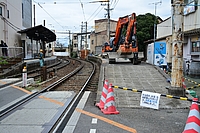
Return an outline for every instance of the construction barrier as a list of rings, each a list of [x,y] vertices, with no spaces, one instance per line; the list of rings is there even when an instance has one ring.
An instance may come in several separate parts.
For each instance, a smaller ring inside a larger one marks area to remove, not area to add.
[[[193,102],[200,103],[200,101],[192,101],[194,100],[186,97],[172,96],[174,95],[161,94],[161,96],[169,98],[171,98],[183,100],[189,101]],[[142,90],[132,89],[124,87],[114,86],[112,86],[113,88],[125,90],[136,92],[138,92],[142,93],[143,91]]]
[[[200,85],[199,83],[188,78],[185,78],[185,80],[187,80],[189,82],[193,83],[197,85]]]
[[[192,104],[190,108],[190,110],[187,121],[186,120],[186,124],[183,132],[181,133],[199,133],[200,131],[200,120],[199,111],[199,107],[197,103],[196,102],[197,100],[198,102],[198,98],[194,98],[193,101],[196,101],[194,102],[192,102]]]
[[[200,83],[197,82],[187,78],[183,78],[189,82],[194,83],[196,85],[191,87],[185,88],[188,90],[195,88],[196,88],[200,87]]]

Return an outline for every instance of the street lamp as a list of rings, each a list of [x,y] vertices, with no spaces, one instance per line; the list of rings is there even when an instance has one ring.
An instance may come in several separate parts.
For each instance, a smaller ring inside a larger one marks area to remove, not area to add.
[[[153,38],[154,43],[154,47],[155,47],[156,33],[156,20],[157,22],[156,9],[158,4],[162,4],[162,1],[158,1],[160,2],[149,3],[152,4],[154,4],[155,8],[154,7],[155,12],[155,16],[154,27],[154,40]]]

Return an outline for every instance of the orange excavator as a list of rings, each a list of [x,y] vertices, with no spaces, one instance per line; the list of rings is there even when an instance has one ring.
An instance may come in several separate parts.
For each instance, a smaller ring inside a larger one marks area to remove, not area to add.
[[[132,15],[123,16],[125,17],[120,17],[117,23],[115,37],[110,39],[110,41],[108,44],[107,42],[103,45],[102,50],[103,53],[106,53],[109,59],[109,63],[115,63],[117,57],[118,58],[128,58],[133,64],[137,64],[141,61],[138,60],[138,49],[136,33],[136,14],[134,13],[130,14]]]

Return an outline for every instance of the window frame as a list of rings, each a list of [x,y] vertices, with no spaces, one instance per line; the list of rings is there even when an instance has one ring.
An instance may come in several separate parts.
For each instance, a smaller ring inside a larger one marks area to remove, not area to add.
[[[200,52],[200,41],[193,41],[191,42],[192,46],[192,50],[191,48],[192,51],[190,52]]]
[[[7,18],[9,18],[10,14],[8,9],[7,12]]]
[[[0,15],[3,16],[3,9],[1,5],[0,8]]]

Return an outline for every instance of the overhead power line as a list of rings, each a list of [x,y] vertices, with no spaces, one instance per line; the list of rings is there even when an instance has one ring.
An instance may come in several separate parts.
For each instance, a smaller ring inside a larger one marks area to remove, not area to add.
[[[38,4],[38,6],[42,9],[55,21],[60,27],[64,29],[62,25],[57,21],[55,20],[57,19],[52,18],[54,17],[49,14],[51,13],[49,13],[42,7],[40,3],[39,3],[34,0],[33,1]]]
[[[90,16],[90,18],[89,17],[87,21],[88,21],[89,24],[103,10],[103,7],[100,9],[101,5],[95,10],[95,12]],[[93,15],[95,15],[93,16]],[[100,9],[100,10],[99,9]],[[98,10],[99,10],[99,11]],[[97,11],[98,11],[98,12]],[[96,12],[97,12],[97,13]],[[96,13],[96,14],[95,14]]]
[[[116,5],[118,4],[119,0],[116,1],[116,0],[115,1],[113,5],[113,9],[115,9]]]
[[[84,10],[83,3],[82,4],[81,0],[79,0],[79,1],[81,5],[82,10],[84,18],[84,21],[86,21]]]

